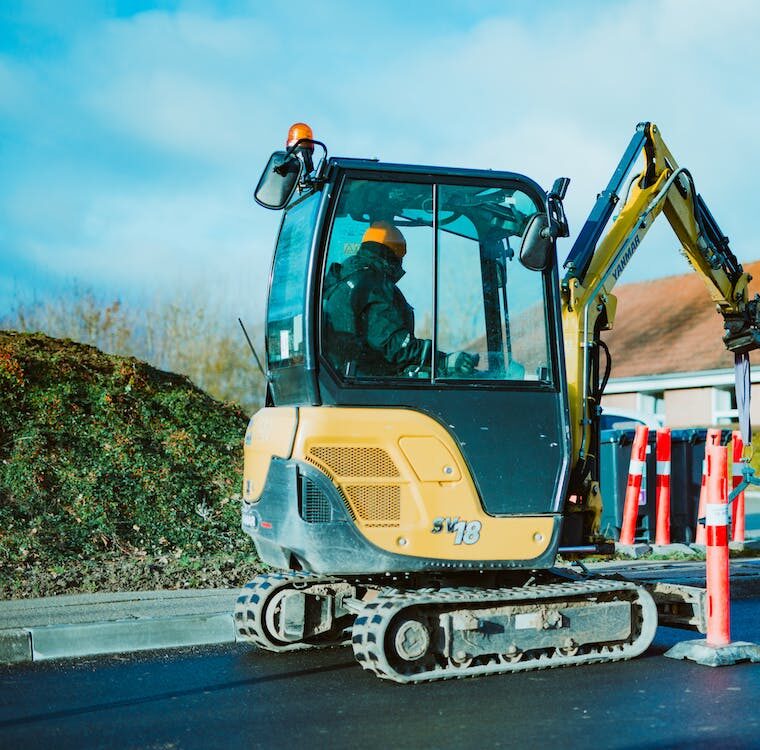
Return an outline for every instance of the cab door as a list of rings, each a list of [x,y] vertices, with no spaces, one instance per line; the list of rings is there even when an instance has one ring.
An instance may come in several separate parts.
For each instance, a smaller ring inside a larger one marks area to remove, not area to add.
[[[497,516],[559,512],[565,489],[569,451],[566,392],[563,374],[557,267],[539,273],[522,267],[517,258],[520,237],[530,216],[543,209],[541,193],[533,183],[514,174],[495,179],[454,174],[413,175],[379,171],[345,175],[333,207],[331,227],[324,252],[321,308],[319,386],[322,403],[340,406],[407,407],[435,418],[452,436],[466,462],[486,513]],[[390,223],[406,238],[402,277],[393,283],[405,302],[413,311],[412,342],[428,342],[429,359],[393,372],[389,365],[376,373],[337,362],[327,332],[325,288],[346,273],[374,262],[361,241],[375,221]],[[457,367],[464,354],[476,367]]]

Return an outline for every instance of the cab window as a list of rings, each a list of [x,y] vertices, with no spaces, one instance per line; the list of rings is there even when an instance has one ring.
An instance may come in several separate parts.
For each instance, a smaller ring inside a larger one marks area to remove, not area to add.
[[[413,379],[421,383],[469,380],[496,381],[548,381],[550,372],[544,274],[524,269],[515,254],[528,219],[542,207],[516,187],[434,184],[346,178],[333,217],[322,284],[321,351],[341,379]]]
[[[449,356],[437,358],[436,379],[548,380],[550,371],[543,274],[525,269],[517,260],[516,250],[529,217],[539,210],[531,198],[520,190],[482,186],[457,186],[441,185],[439,189],[437,226],[438,243],[437,292],[438,297],[437,344]],[[478,359],[472,372],[458,366],[451,353],[461,352]]]
[[[308,261],[319,204],[320,193],[314,193],[288,210],[283,220],[276,248],[267,311],[266,345],[268,366],[273,370],[283,367],[304,364],[304,311]]]
[[[367,180],[346,180],[337,207],[328,246],[322,297],[322,350],[335,370],[345,378],[408,378],[429,379],[432,347],[433,187],[428,184]]]

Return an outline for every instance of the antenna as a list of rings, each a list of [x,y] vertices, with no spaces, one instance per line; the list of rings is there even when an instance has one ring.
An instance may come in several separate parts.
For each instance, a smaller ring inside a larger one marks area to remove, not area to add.
[[[267,376],[253,345],[241,318],[238,318],[238,321],[241,327],[249,347],[255,359],[257,365],[262,375],[267,382],[268,380]]]

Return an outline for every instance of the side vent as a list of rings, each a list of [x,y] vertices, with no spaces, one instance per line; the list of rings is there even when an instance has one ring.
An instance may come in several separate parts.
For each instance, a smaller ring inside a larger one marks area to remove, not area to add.
[[[350,485],[343,488],[358,518],[365,522],[369,526],[398,526],[400,521],[400,485]]]
[[[325,467],[333,474],[340,477],[383,478],[396,478],[400,476],[398,469],[386,451],[380,448],[373,447],[314,446],[309,451],[309,458]]]
[[[397,527],[400,523],[401,514],[400,509],[401,488],[398,482],[401,478],[399,470],[386,450],[378,447],[332,446],[311,446],[305,458],[328,475],[342,494],[347,508],[352,518],[370,526]],[[354,484],[355,480],[365,480],[359,484]]]
[[[302,482],[301,509],[301,515],[304,520],[309,523],[326,523],[333,520],[329,501],[324,492],[315,484],[307,478],[303,478]]]

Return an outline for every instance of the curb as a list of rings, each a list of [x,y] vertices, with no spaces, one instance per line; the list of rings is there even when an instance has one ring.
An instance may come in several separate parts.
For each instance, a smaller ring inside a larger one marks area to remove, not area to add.
[[[6,630],[0,630],[0,664],[12,664],[21,662],[32,661],[31,635],[26,629],[8,629]]]
[[[68,594],[36,599],[21,599],[0,601],[0,664],[6,664],[133,651],[231,643],[236,642],[233,611],[238,589],[189,589],[91,594]]]
[[[47,626],[29,629],[32,657],[33,661],[70,657],[87,656],[118,652],[228,643],[235,641],[235,632],[231,613],[213,615],[114,621],[110,622]]]
[[[226,614],[121,620],[105,622],[52,625],[19,629],[0,630],[0,664],[8,664],[64,658],[71,658],[133,651],[231,643],[236,640],[232,613]]]

